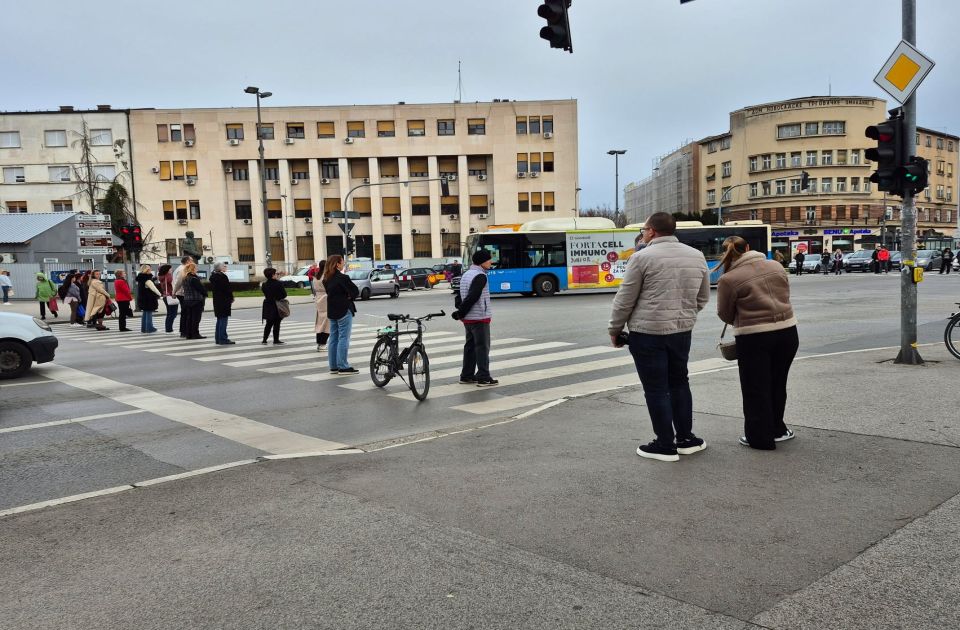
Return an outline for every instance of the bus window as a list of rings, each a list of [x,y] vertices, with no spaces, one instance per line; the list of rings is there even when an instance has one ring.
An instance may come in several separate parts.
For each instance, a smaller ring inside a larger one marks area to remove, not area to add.
[[[528,267],[566,267],[566,252],[565,237],[564,233],[551,233],[539,234],[531,233],[525,235],[524,243],[526,263]]]
[[[478,246],[490,251],[493,267],[497,269],[508,269],[522,267],[521,249],[516,234],[504,234],[489,233],[481,235]]]

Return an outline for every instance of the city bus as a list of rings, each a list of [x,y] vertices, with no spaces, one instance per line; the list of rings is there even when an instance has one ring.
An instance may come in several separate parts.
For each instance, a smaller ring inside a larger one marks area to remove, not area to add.
[[[578,218],[574,219],[541,219],[522,224],[493,226],[485,232],[467,236],[463,258],[468,262],[474,252],[482,248],[490,252],[493,264],[488,272],[489,288],[492,294],[515,293],[548,297],[560,291],[618,288],[630,257],[635,252],[634,243],[643,226],[638,224],[619,229],[607,218]],[[772,257],[770,226],[758,221],[740,221],[718,226],[706,226],[698,222],[678,222],[676,235],[680,241],[701,251],[707,260],[712,285],[716,284],[722,271],[719,267],[723,240],[732,235],[742,236],[749,243],[752,250],[763,252],[768,258]]]

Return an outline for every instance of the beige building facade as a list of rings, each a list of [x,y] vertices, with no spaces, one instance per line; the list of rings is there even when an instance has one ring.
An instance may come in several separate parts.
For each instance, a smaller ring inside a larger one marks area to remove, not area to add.
[[[140,223],[153,234],[149,256],[162,260],[180,255],[187,232],[192,232],[207,258],[225,257],[251,266],[255,274],[262,271],[268,247],[275,267],[288,270],[342,251],[342,219],[329,216],[345,210],[359,213],[350,236],[356,239],[356,255],[381,260],[459,257],[465,236],[493,224],[516,223],[544,217],[573,215],[577,183],[577,101],[503,101],[479,103],[409,104],[339,107],[262,107],[265,150],[266,213],[261,204],[256,108],[132,110],[130,116]],[[443,196],[440,178],[448,179],[449,195]]]

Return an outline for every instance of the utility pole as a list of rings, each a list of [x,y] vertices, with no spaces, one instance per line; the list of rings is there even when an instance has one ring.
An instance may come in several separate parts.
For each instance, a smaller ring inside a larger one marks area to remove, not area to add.
[[[917,315],[918,309],[917,286],[912,277],[913,265],[902,267],[901,276],[901,335],[900,350],[895,360],[898,364],[918,365],[924,363],[917,349]],[[916,212],[913,193],[908,189],[904,191],[902,206],[902,261],[914,261],[916,256]],[[915,91],[903,105],[904,127],[904,147],[907,163],[916,153],[916,93]],[[916,46],[916,0],[902,0],[902,39],[912,45]]]
[[[265,177],[265,162],[260,103],[261,99],[272,96],[272,92],[262,92],[256,87],[251,86],[246,88],[243,92],[256,95],[257,119],[257,129],[259,160],[259,170],[261,194],[261,210],[263,214],[264,225],[263,229],[265,253],[265,268],[272,267],[272,255],[270,239],[269,220],[269,216],[267,208],[267,203]]]
[[[619,186],[619,175],[618,162],[619,156],[625,154],[627,150],[622,150],[612,149],[607,152],[608,155],[613,155],[615,159],[615,216],[619,216],[619,197],[620,193]]]

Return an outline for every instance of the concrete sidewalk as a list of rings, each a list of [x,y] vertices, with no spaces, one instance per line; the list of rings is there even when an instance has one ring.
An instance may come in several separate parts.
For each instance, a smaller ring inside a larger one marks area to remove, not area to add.
[[[792,369],[788,418],[798,437],[769,453],[738,446],[742,422],[736,369],[693,376],[695,430],[710,444],[707,450],[672,464],[639,459],[633,449],[652,436],[642,394],[634,388],[569,401],[527,418],[362,454],[267,462],[0,519],[0,628],[267,628],[290,627],[333,628],[960,628],[960,423],[954,386],[960,365],[941,345],[921,348],[928,365],[906,368],[888,363],[892,349],[803,358]]]

